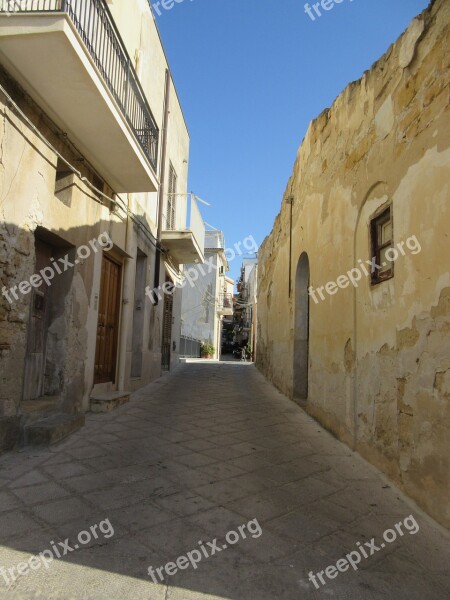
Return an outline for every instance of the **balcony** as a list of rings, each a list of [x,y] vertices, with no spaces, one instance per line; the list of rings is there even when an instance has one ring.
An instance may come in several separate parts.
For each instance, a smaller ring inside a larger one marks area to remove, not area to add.
[[[218,309],[217,310],[218,315],[225,316],[233,316],[234,312],[233,305],[233,294],[221,294],[219,297]]]
[[[205,234],[205,248],[209,249],[220,250],[225,250],[225,241],[223,232],[216,230],[208,230]]]
[[[68,136],[78,149],[116,192],[151,192],[157,190],[157,164],[159,131],[140,83],[105,0],[0,0],[0,61],[32,98]]]
[[[167,204],[167,208],[163,216],[162,233],[162,245],[170,254],[172,259],[179,265],[183,264],[204,263],[205,226],[196,201],[194,194],[168,194]],[[179,222],[181,217],[182,223]],[[183,215],[187,215],[183,219]]]

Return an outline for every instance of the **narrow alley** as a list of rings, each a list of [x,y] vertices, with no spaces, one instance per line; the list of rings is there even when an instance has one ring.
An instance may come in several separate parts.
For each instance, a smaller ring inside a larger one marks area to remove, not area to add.
[[[406,499],[384,476],[328,433],[295,404],[278,392],[251,364],[191,361],[133,394],[130,402],[110,414],[86,414],[86,426],[61,444],[43,449],[29,448],[0,457],[0,566],[0,598],[54,598],[178,600],[327,598],[365,600],[443,600],[448,597],[448,539],[442,529]],[[326,569],[349,555],[347,569]],[[28,570],[20,564],[42,554]],[[365,547],[358,558],[350,553]],[[99,524],[94,536],[92,525]],[[63,556],[57,559],[56,547]]]

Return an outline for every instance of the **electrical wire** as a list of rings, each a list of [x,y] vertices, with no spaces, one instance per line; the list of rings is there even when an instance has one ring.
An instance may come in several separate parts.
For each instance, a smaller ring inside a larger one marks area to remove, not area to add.
[[[145,235],[150,243],[157,249],[161,251],[169,262],[173,264],[169,257],[168,251],[157,244],[156,238],[149,228],[148,228],[139,220],[135,216],[129,208],[126,202],[119,195],[115,193],[115,198],[113,199],[105,194],[95,186],[54,147],[20,108],[4,87],[0,83],[0,90],[6,98],[8,103],[14,110],[27,124],[48,148],[52,150],[61,161],[90,189],[107,200],[107,201],[119,206],[125,213],[138,227]],[[179,272],[179,268],[174,270]]]
[[[216,296],[209,291],[206,286],[202,288],[200,284],[201,280],[193,281],[193,287],[197,289],[200,294],[201,298],[201,304],[199,304],[186,310],[186,311],[182,313],[182,317],[190,312],[199,308],[205,308],[205,301],[209,301],[210,305],[214,303],[214,308],[217,309],[220,303]]]

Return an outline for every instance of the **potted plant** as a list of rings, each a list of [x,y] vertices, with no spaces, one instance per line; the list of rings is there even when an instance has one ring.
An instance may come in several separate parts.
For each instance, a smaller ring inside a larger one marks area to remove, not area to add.
[[[215,352],[215,347],[211,344],[207,342],[203,342],[201,346],[201,354],[202,358],[211,359]]]

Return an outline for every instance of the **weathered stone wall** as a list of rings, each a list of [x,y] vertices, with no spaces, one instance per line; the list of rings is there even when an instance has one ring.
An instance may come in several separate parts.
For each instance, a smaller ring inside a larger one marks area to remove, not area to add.
[[[383,470],[436,519],[449,525],[448,498],[449,489],[450,311],[450,125],[449,94],[450,72],[450,4],[445,0],[435,0],[375,65],[360,80],[349,85],[329,109],[325,110],[310,126],[299,152],[278,217],[260,252],[258,311],[259,344],[256,364],[284,393],[293,397],[296,288],[296,272],[301,254],[307,252],[310,268],[310,285],[317,289],[371,258],[369,224],[373,215],[391,203],[393,213],[394,245],[416,235],[422,251],[401,253],[394,265],[394,277],[373,287],[369,276],[316,302],[310,300],[309,331],[309,391],[305,409],[345,442]],[[288,293],[291,214],[292,197],[292,294]]]
[[[64,245],[55,250],[55,259],[70,253],[106,231],[112,234],[116,220],[115,239],[119,245],[123,243],[124,227],[116,216],[111,218],[109,208],[101,203],[82,181],[75,176],[68,178],[63,194],[55,193],[57,155],[35,134],[31,128],[2,98],[0,103],[1,141],[2,152],[0,178],[0,282],[7,290],[30,278],[36,272],[35,235],[38,229],[55,234]],[[86,370],[95,353],[95,336],[90,335],[92,318],[96,317],[93,296],[95,290],[94,281],[100,278],[94,274],[101,264],[101,252],[90,257],[53,280],[51,285],[52,305],[48,328],[45,376],[45,393],[61,397],[61,411],[76,412],[88,409],[92,380]],[[24,386],[24,365],[30,316],[31,293],[23,294],[18,293],[19,299],[10,303],[4,295],[0,296],[0,416],[20,418]],[[78,153],[70,146],[38,108],[3,71],[0,80],[31,121],[35,123],[53,146],[72,164],[78,165],[83,175],[92,181],[93,173],[80,162]]]
[[[9,103],[5,94],[0,91],[0,286],[7,290],[36,274],[35,238],[48,243],[53,258],[57,259],[107,232],[114,245],[109,254],[121,265],[120,304],[115,381],[95,385],[95,393],[113,389],[135,391],[161,374],[161,334],[163,318],[163,302],[154,307],[148,298],[142,299],[146,285],[153,289],[156,255],[157,193],[121,194],[120,200],[113,193],[111,181],[103,181],[76,146],[75,136],[61,130],[46,114],[38,96],[29,97],[15,79],[6,61],[0,69],[0,82],[14,101]],[[46,334],[46,352],[26,352],[34,322],[30,319],[32,294],[22,295],[10,305],[5,295],[0,295],[0,452],[11,447],[17,438],[17,425],[27,408],[22,401],[31,395],[23,391],[40,377],[27,377],[24,363],[32,355],[45,356],[44,396],[56,396],[61,400],[58,408],[66,412],[87,411],[94,382],[95,358],[102,259],[102,250],[78,264],[67,274],[57,276],[51,285],[50,319]],[[169,67],[149,3],[145,0],[118,0],[110,8],[161,133],[163,126],[166,73]],[[189,136],[174,82],[170,80],[170,115],[167,140],[167,165],[172,164],[177,174],[178,192],[186,194],[189,156]],[[69,173],[57,177],[58,157],[42,140],[37,131],[92,184],[103,187],[117,202],[102,199],[77,175]],[[171,361],[173,366],[177,364],[179,356],[181,293],[178,289],[174,296]],[[187,197],[177,200],[176,218],[179,230],[186,228]],[[139,296],[139,320],[141,337],[133,334],[135,295]],[[146,257],[145,271],[136,276],[137,253]],[[161,259],[161,280],[173,264],[164,255]],[[159,159],[157,178],[168,180],[168,167],[163,175]],[[26,114],[32,125],[13,108],[16,103]],[[75,90],[79,74],[74,72]],[[80,101],[74,92],[73,103]],[[136,369],[132,370],[133,355]],[[104,162],[99,156],[98,166]]]
[[[111,210],[112,206],[106,199],[101,200],[77,175],[68,175],[61,185],[56,184],[57,156],[39,137],[0,94],[0,288],[8,290],[31,277],[36,271],[35,237],[42,229],[44,235],[56,235],[62,246],[55,249],[54,259],[69,254],[73,264],[76,249],[107,231],[115,246],[111,252],[128,272],[128,279],[122,289],[120,326],[122,337],[118,342],[118,365],[116,381],[107,386],[134,391],[161,375],[161,334],[163,305],[153,306],[147,298],[143,306],[144,316],[141,377],[131,377],[131,346],[136,266],[135,260],[138,249],[147,256],[147,270],[143,279],[137,283],[143,288],[154,285],[155,247],[150,234],[143,232],[137,225],[131,226],[125,209]],[[54,278],[51,285],[52,303],[46,339],[44,395],[59,397],[58,407],[62,412],[75,413],[89,410],[89,400],[93,387],[102,255],[101,249],[65,273]],[[24,388],[27,384],[24,367],[28,340],[32,294],[19,295],[19,299],[10,303],[5,295],[0,295],[0,452],[12,449],[19,440],[20,426],[27,417],[23,409]],[[99,185],[92,170],[77,151],[40,109],[4,71],[0,71],[0,82],[31,121],[54,147],[92,183]],[[149,216],[148,208],[155,204],[155,194],[135,194],[125,198],[146,229],[156,235],[156,226]],[[176,292],[174,316],[179,318],[181,293]],[[173,327],[174,341],[179,342],[179,328]],[[188,139],[186,130],[182,129],[180,135],[184,141]],[[177,160],[177,150],[170,154],[173,161]],[[173,352],[173,365],[178,358]],[[160,272],[164,273],[163,259]]]

